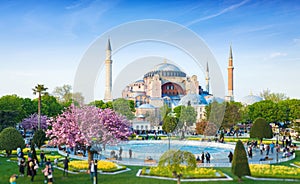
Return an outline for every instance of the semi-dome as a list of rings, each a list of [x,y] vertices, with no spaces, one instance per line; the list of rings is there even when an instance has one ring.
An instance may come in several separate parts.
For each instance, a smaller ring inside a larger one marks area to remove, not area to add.
[[[178,68],[178,67],[173,64],[167,63],[163,63],[156,65],[154,69],[151,71],[144,75],[144,77],[151,77],[157,74],[161,77],[163,76],[168,77],[186,77],[186,73],[185,73]]]
[[[210,104],[213,102],[223,103],[225,100],[223,98],[211,96],[207,96],[206,99],[207,103]]]
[[[241,99],[241,103],[244,105],[251,105],[257,102],[259,102],[263,100],[261,97],[253,95],[249,95],[247,96],[246,96]]]
[[[204,97],[198,94],[188,94],[184,96],[183,96],[179,102],[178,105],[182,105],[186,106],[190,104],[192,106],[200,105],[203,104],[207,104],[207,103]]]

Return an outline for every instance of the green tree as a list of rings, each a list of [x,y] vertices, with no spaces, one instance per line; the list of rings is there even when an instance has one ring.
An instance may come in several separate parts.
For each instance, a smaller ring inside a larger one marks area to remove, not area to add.
[[[261,143],[263,139],[264,138],[273,138],[273,134],[271,126],[266,121],[264,118],[258,118],[254,121],[253,125],[250,130],[250,138],[255,138],[260,139]]]
[[[277,116],[280,122],[284,122],[288,123],[290,122],[294,122],[295,120],[300,118],[300,100],[298,99],[286,99],[288,100],[283,100],[279,102],[278,103],[278,109]]]
[[[134,106],[133,108],[131,107],[132,103],[130,103],[130,100],[127,100],[123,98],[119,98],[117,99],[112,102],[113,107],[113,111],[114,110],[120,114],[126,116],[127,118],[127,119],[131,120],[135,117],[134,116],[133,112],[135,112]]]
[[[238,141],[235,148],[233,157],[231,170],[234,175],[236,175],[241,181],[241,177],[244,176],[248,175],[249,176],[251,175],[249,165],[248,160],[245,149],[243,144],[239,139]]]
[[[209,104],[209,105],[205,107],[206,111],[206,119],[208,120],[209,124],[208,128],[209,127],[214,129],[216,128],[218,129],[222,125],[225,112],[226,107],[226,103],[225,102],[221,103],[216,102],[218,101],[213,101],[213,102]],[[212,134],[213,136],[216,133]],[[212,133],[212,131],[208,131],[210,132]],[[211,135],[210,133],[209,135]]]
[[[7,127],[9,128],[5,128],[0,134],[0,150],[5,150],[7,156],[10,156],[13,149],[14,150],[18,148],[18,147],[23,148],[25,147],[25,144],[22,136],[16,129],[12,127]]]
[[[163,121],[162,129],[168,134],[169,148],[170,150],[170,143],[171,137],[170,137],[171,135],[170,134],[176,129],[178,122],[177,118],[171,113],[171,109],[166,105],[165,105],[159,110],[161,110],[161,114]]]
[[[300,135],[300,119],[298,119],[294,121],[292,125],[293,129],[297,132],[298,132],[298,135]],[[299,139],[299,136],[298,137]]]
[[[15,120],[18,115],[18,111],[8,111],[0,110],[0,132],[4,129],[8,127],[15,127],[16,123]]]
[[[192,126],[195,122],[196,124],[197,113],[195,109],[191,106],[190,105],[188,106],[181,106],[180,114],[178,124],[178,128],[180,128],[182,132],[182,138],[186,137],[184,135],[187,130],[187,127]]]
[[[224,129],[229,129],[233,127],[235,125],[242,120],[242,111],[241,113],[242,104],[239,102],[227,102],[224,116],[222,124],[222,127],[226,128]]]
[[[261,101],[253,104],[248,107],[248,115],[251,122],[253,122],[256,118],[260,117],[264,118],[267,122],[272,123],[279,122],[280,120],[277,115],[278,113],[278,104],[274,102],[269,100],[264,100],[266,101]]]
[[[20,122],[25,116],[25,114],[23,108],[23,99],[19,97],[16,95],[5,95],[7,96],[2,96],[0,99],[0,111],[11,112],[10,116],[11,115],[14,115],[13,117],[11,116],[11,119],[14,124],[16,124]]]
[[[40,84],[36,84],[38,85],[34,87],[36,88],[31,89],[33,90],[33,94],[35,95],[38,94],[38,117],[39,115],[38,122],[38,129],[40,129],[40,124],[41,108],[41,96],[48,93],[45,91],[49,88],[44,87],[44,85]]]
[[[54,117],[58,115],[59,114],[61,114],[64,108],[64,106],[58,102],[56,98],[53,96],[51,96],[47,94],[43,96],[42,95],[41,100],[44,102],[41,105],[41,110],[42,114],[47,116],[50,117]],[[37,103],[39,102],[35,100],[36,104]]]
[[[266,100],[269,100],[275,103],[280,102],[280,101],[288,99],[286,95],[283,93],[272,93],[271,90],[267,89],[268,90],[263,90],[260,94],[261,97]]]
[[[207,126],[208,122],[205,120],[201,120],[201,121],[196,123],[196,133],[202,135],[203,135]]]
[[[179,119],[181,114],[181,111],[182,107],[185,107],[182,105],[178,106],[177,106],[173,109],[173,113],[174,112],[177,119]]]
[[[196,168],[196,159],[194,155],[194,154],[191,153],[186,151],[176,150],[171,150],[167,151],[160,157],[158,167],[166,167],[172,171],[173,175],[173,176],[177,178],[177,184],[180,184],[180,182],[182,175],[183,170],[192,170]]]
[[[89,105],[92,105],[102,109],[104,109],[108,108],[113,109],[113,106],[111,101],[105,103],[103,100],[96,100],[94,101],[89,103]]]
[[[37,112],[37,106],[34,102],[34,101],[29,98],[24,98],[22,104],[22,108],[24,113],[24,117],[23,120],[26,117],[31,116],[29,115],[33,114]]]
[[[55,96],[58,102],[62,104],[64,107],[68,107],[73,103],[77,105],[83,104],[84,102],[84,98],[81,93],[75,92],[77,93],[73,93],[72,90],[72,86],[67,84],[62,85],[64,86],[59,87],[55,87],[54,91],[52,92],[53,96]]]
[[[45,132],[41,129],[40,129],[36,131],[35,132],[33,138],[33,143],[40,149],[43,144],[44,144],[46,140],[46,136]]]

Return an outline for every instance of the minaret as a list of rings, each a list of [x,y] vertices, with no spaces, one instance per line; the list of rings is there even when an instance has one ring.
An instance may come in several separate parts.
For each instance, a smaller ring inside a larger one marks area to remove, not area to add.
[[[227,100],[232,101],[234,100],[233,85],[233,71],[234,67],[233,66],[233,62],[232,47],[230,46],[229,60],[228,69],[228,95],[229,99]]]
[[[105,69],[106,73],[104,74],[106,75],[105,82],[105,93],[104,100],[105,102],[112,101],[112,68],[111,51],[112,51],[111,48],[110,39],[108,39],[108,41],[106,51]]]
[[[208,63],[207,61],[206,72],[206,79],[205,77],[206,83],[206,90],[209,95],[209,79],[210,81],[209,72],[209,68]]]

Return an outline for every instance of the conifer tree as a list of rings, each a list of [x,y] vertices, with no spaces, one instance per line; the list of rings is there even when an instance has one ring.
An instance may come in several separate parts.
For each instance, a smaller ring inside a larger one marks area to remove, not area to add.
[[[240,181],[242,176],[251,175],[249,165],[248,160],[245,149],[242,142],[239,140],[236,145],[234,152],[232,164],[231,170],[233,174],[237,176],[239,179]]]

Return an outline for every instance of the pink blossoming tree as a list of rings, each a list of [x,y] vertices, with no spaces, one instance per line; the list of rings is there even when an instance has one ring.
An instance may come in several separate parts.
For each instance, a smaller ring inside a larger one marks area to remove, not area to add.
[[[114,144],[118,142],[127,140],[131,133],[128,122],[125,117],[119,115],[111,109],[105,109],[103,110],[93,106],[87,106],[77,107],[72,105],[67,109],[60,115],[55,118],[51,119],[48,124],[51,128],[47,130],[46,134],[50,139],[50,144],[58,146],[61,145],[65,145],[70,147],[74,147],[77,145],[83,145],[87,147],[89,161],[91,160],[93,155],[91,151],[92,146],[101,144],[105,147],[105,144]]]

